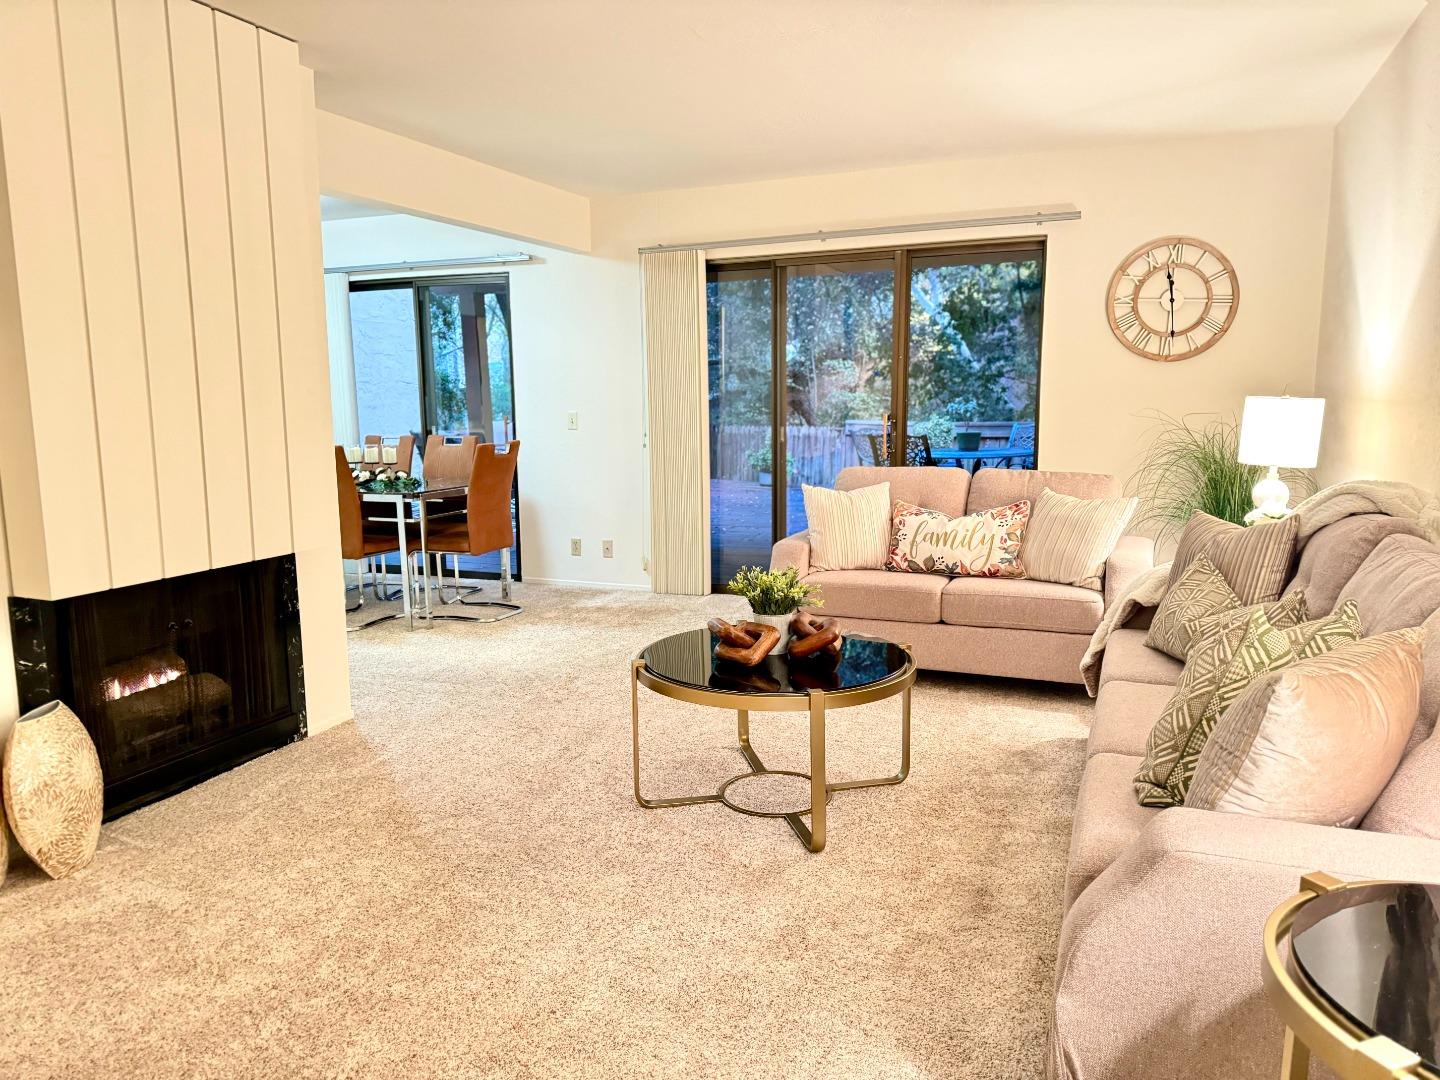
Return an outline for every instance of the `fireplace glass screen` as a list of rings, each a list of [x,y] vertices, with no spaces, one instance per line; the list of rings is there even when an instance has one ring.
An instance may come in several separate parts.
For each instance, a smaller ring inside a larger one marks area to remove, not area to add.
[[[304,735],[303,682],[293,557],[282,557],[58,601],[11,598],[10,613],[22,710],[58,699],[73,707],[97,745],[104,775],[107,819],[192,784]]]

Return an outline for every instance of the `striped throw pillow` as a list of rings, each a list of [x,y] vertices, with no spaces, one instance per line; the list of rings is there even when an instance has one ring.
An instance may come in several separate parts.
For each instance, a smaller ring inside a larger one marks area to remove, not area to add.
[[[1105,564],[1138,505],[1135,498],[1083,500],[1044,489],[1034,504],[1024,541],[1021,556],[1027,578],[1095,589],[1101,588]]]
[[[1200,511],[1195,511],[1181,532],[1166,589],[1173,589],[1192,562],[1202,553],[1210,559],[1243,605],[1272,602],[1279,597],[1285,583],[1297,543],[1299,519],[1294,515],[1277,522],[1262,523],[1246,527],[1222,520]]]
[[[816,570],[882,569],[888,559],[890,539],[890,484],[886,482],[845,492],[802,484],[810,547],[810,568]]]

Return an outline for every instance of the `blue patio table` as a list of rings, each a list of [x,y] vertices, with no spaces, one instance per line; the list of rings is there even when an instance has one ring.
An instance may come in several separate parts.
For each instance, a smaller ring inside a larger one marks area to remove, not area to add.
[[[975,450],[964,450],[932,447],[930,451],[932,458],[941,463],[948,461],[973,473],[981,460],[992,460],[1006,462],[1019,458],[1033,457],[1035,451],[1034,447],[1004,446],[983,447]]]

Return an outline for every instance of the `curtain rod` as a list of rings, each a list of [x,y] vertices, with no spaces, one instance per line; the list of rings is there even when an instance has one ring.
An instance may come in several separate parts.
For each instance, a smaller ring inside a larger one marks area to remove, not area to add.
[[[706,250],[828,240],[844,238],[1021,224],[1040,225],[1051,222],[1081,219],[1081,211],[1071,205],[1025,212],[1013,211],[947,220],[831,230],[818,230],[811,232],[719,240],[706,242],[662,244],[639,248],[640,254],[688,250]]]
[[[382,264],[324,267],[324,273],[346,273],[354,276],[365,275],[408,274],[433,275],[450,271],[461,271],[477,267],[502,266],[533,262],[536,258],[528,253],[515,253],[459,259],[427,260]]]

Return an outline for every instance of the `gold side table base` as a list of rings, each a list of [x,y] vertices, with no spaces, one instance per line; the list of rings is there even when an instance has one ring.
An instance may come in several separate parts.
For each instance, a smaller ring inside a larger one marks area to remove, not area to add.
[[[636,658],[631,665],[632,717],[632,757],[634,797],[639,806],[650,809],[717,803],[737,812],[755,817],[782,817],[806,849],[816,854],[825,848],[827,808],[833,792],[899,784],[906,779],[910,766],[911,694],[915,673],[913,661],[898,675],[858,691],[839,691],[829,695],[823,690],[809,690],[805,705],[809,713],[810,773],[768,769],[755,750],[750,739],[749,717],[752,709],[737,709],[738,749],[751,769],[728,779],[713,793],[653,799],[644,796],[641,789],[639,688],[641,683],[663,695],[696,703],[729,707],[748,698],[732,693],[710,692],[676,685],[646,672],[644,659]],[[897,774],[870,779],[827,782],[825,724],[828,695],[841,699],[845,705],[860,704],[892,696],[898,691],[902,699],[901,760]],[[799,776],[811,781],[811,798],[808,810],[782,813],[754,811],[733,804],[725,797],[728,786],[742,779],[775,774]],[[752,705],[768,711],[799,711],[798,699],[754,694]],[[802,816],[808,812],[810,819],[808,825]]]

